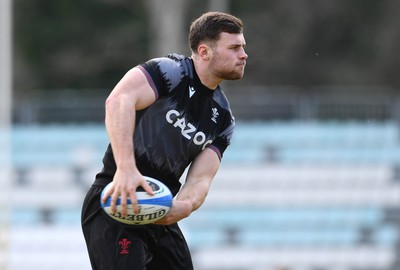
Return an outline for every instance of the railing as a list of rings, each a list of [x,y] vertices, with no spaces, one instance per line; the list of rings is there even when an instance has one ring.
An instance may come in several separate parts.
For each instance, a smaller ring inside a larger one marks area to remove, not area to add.
[[[383,86],[370,87],[358,86],[322,86],[305,89],[290,87],[255,86],[236,88],[227,85],[224,89],[230,101],[236,119],[247,120],[257,119],[262,120],[335,120],[344,121],[348,120],[367,121],[386,121],[390,119],[400,119],[400,91]],[[29,124],[38,123],[73,123],[94,122],[98,123],[104,121],[104,104],[108,91],[99,90],[97,91],[56,91],[49,95],[32,98],[15,102],[13,113],[15,123]]]

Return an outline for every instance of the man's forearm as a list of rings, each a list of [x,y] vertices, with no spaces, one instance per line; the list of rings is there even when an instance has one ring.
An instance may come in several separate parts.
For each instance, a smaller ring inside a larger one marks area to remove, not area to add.
[[[191,205],[191,210],[192,212],[198,209],[204,202],[206,198],[209,191],[210,185],[211,180],[199,180],[192,183],[189,182],[185,183],[181,190],[178,194],[177,196],[177,200],[182,200],[189,201]]]
[[[106,128],[111,144],[115,160],[117,167],[132,166],[132,161],[134,164],[133,141],[132,137],[134,131],[135,115],[134,102],[124,95],[120,95],[116,96],[110,96],[106,102]]]

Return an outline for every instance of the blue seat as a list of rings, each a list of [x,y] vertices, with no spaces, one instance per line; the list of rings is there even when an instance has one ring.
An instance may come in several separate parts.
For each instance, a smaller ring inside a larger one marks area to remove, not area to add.
[[[272,151],[277,162],[303,163],[308,162],[324,163],[331,162],[371,163],[382,162],[400,163],[400,144],[397,139],[399,134],[396,123],[359,123],[355,122],[343,123],[335,122],[329,123],[307,122],[277,122],[238,122],[235,131],[231,145],[225,155],[224,162],[237,163],[258,163],[265,162],[272,155],[267,151]],[[21,166],[32,164],[52,164],[56,163],[60,164],[71,163],[74,158],[71,151],[81,145],[92,147],[96,153],[101,156],[108,144],[108,140],[104,125],[52,125],[48,126],[17,126],[12,129],[12,148],[14,165]]]
[[[74,163],[75,155],[75,151],[80,147],[91,147],[96,155],[100,159],[108,144],[108,139],[103,125],[65,126],[53,125],[55,126],[17,126],[12,129],[12,160],[15,167],[25,167],[41,165],[63,165],[68,166]]]

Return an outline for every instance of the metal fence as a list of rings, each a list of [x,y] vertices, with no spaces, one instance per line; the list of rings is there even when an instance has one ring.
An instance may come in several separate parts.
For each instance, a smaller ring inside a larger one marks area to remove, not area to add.
[[[383,86],[324,86],[312,87],[305,89],[296,87],[276,86],[272,87],[262,86],[256,86],[236,88],[227,85],[224,89],[231,103],[232,109],[236,118],[242,120],[275,120],[292,121],[315,120],[328,121],[332,120],[345,121],[349,120],[364,121],[384,121],[398,119],[400,114],[400,90]],[[104,121],[104,104],[106,97],[105,90],[91,91],[82,95],[76,91],[55,91],[50,95],[37,96],[26,100],[20,100],[15,103],[13,114],[14,123],[28,124],[37,123],[74,123],[93,122],[98,123]]]

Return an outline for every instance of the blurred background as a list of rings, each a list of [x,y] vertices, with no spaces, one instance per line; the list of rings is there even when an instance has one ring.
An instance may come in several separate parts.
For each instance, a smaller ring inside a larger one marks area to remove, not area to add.
[[[237,120],[236,132],[205,204],[181,224],[191,248],[196,270],[400,270],[400,139],[399,135],[400,97],[399,57],[400,39],[399,1],[389,0],[320,1],[304,0],[202,0],[100,0],[95,1],[43,0],[0,0],[0,231],[0,269],[9,270],[40,269],[72,269],[89,270],[90,266],[80,226],[80,208],[85,194],[101,167],[101,160],[108,142],[104,126],[104,100],[126,71],[141,62],[173,52],[189,55],[187,36],[190,23],[204,12],[214,10],[229,12],[241,18],[245,24],[246,50],[249,56],[245,76],[241,81],[222,83]]]

